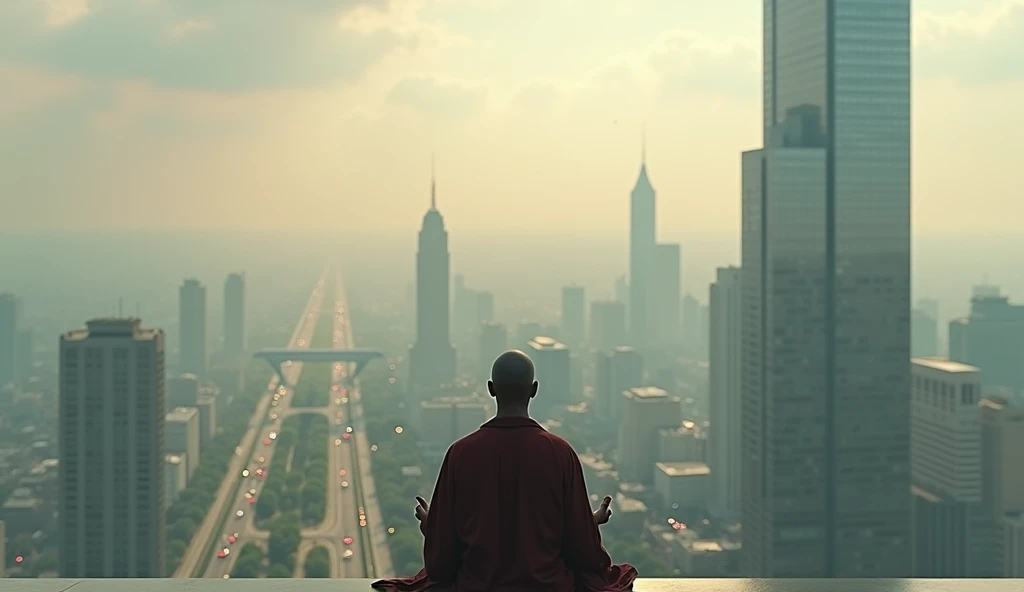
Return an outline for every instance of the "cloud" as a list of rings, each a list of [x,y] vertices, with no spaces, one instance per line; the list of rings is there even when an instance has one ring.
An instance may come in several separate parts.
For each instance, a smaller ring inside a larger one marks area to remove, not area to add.
[[[441,80],[431,76],[418,75],[401,79],[390,91],[387,96],[388,103],[414,108],[430,115],[449,117],[473,114],[482,108],[486,102],[487,94],[486,87],[472,82],[452,80]]]
[[[306,0],[286,3],[276,0],[189,0],[130,2],[51,0],[43,4],[0,2],[0,62],[44,68],[98,78],[147,80],[163,87],[240,91],[256,89],[321,86],[360,78],[369,67],[393,52],[439,41],[439,28],[416,25],[414,15],[396,8],[403,3],[380,0]],[[347,15],[367,9],[385,15],[396,14],[393,23],[362,29],[345,26]]]
[[[759,91],[760,70],[759,53],[751,43],[738,41],[712,41],[692,32],[682,31],[673,31],[662,36],[652,47],[648,57],[648,64],[660,77],[663,90],[671,97],[695,93],[719,93],[746,99],[756,97]]]
[[[986,84],[1024,80],[1024,43],[1024,0],[996,0],[972,5],[973,11],[934,12],[922,11],[914,16],[914,76],[934,78],[947,77],[973,84]]]

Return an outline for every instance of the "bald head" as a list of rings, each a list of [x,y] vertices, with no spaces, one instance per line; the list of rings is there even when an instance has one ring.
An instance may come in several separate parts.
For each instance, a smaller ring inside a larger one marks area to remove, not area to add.
[[[531,359],[524,352],[517,350],[509,350],[498,356],[492,366],[491,377],[488,386],[491,394],[500,400],[519,401],[526,401],[534,396],[537,388],[534,365]]]

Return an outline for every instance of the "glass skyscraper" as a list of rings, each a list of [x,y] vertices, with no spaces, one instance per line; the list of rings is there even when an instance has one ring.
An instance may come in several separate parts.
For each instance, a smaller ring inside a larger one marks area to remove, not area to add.
[[[764,148],[742,154],[742,325],[742,513],[745,575],[764,577],[908,577],[910,568],[909,384],[910,380],[910,0],[764,0]]]

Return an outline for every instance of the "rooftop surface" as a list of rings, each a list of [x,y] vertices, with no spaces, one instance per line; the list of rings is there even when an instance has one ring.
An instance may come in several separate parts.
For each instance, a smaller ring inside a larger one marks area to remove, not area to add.
[[[802,579],[798,580],[682,579],[639,579],[633,588],[637,592],[665,592],[674,591],[697,592],[1019,592],[1021,588],[1020,580],[884,580],[880,579],[836,580]],[[243,579],[225,580],[203,579],[134,579],[8,579],[0,581],[0,592],[64,592],[71,589],[75,592],[349,592],[365,592],[371,590],[369,579],[316,580],[308,579]]]
[[[977,367],[943,358],[937,357],[926,357],[922,358],[912,358],[913,364],[949,373],[976,373],[981,371]]]

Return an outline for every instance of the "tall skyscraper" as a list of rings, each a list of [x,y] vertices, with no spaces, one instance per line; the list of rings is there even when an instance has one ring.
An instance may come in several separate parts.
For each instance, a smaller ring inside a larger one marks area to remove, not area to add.
[[[644,375],[643,358],[634,348],[627,346],[617,346],[610,353],[600,350],[595,353],[595,365],[596,376],[595,385],[595,406],[597,415],[603,420],[620,421],[621,415],[622,393],[630,389],[644,386]]]
[[[926,311],[919,308],[913,308],[911,318],[911,350],[913,357],[933,357],[938,355],[939,346],[938,341],[938,320]]]
[[[180,370],[184,373],[191,373],[201,376],[205,374],[206,366],[206,287],[196,279],[186,279],[180,288],[179,295],[180,303],[179,326],[180,352]]]
[[[764,148],[742,154],[743,379],[743,445],[742,506],[744,574],[759,577],[906,577],[911,567],[910,482],[910,0],[766,0],[764,4]]]
[[[646,484],[653,484],[655,467],[657,459],[660,428],[678,428],[682,421],[682,409],[679,397],[670,395],[660,388],[654,387],[636,387],[625,391],[619,395],[622,399],[622,416],[619,435],[619,471],[621,479]]]
[[[681,262],[680,245],[676,243],[656,244],[654,253],[653,274],[650,284],[653,317],[651,339],[659,345],[672,345],[682,343],[681,310]]]
[[[21,300],[12,294],[0,294],[0,387],[14,381],[18,378],[18,365],[19,333],[22,315]]]
[[[626,327],[626,306],[620,301],[593,301],[590,308],[590,328],[589,341],[591,346],[602,351],[608,351],[620,345],[625,345],[627,340]]]
[[[448,247],[448,234],[445,229],[443,217],[436,207],[436,184],[432,177],[430,208],[425,215],[419,235],[416,270],[416,340],[410,351],[410,386],[420,391],[435,390],[443,384],[450,384],[455,378],[455,352],[450,339],[450,253]]]
[[[60,351],[59,456],[60,574],[66,578],[93,578],[164,577],[165,553],[164,481],[165,471],[164,434],[164,333],[141,328],[139,319],[98,319],[87,322],[87,329],[68,332],[61,336]]]
[[[651,329],[655,320],[651,310],[651,284],[655,253],[656,231],[656,193],[648,177],[644,149],[639,176],[631,193],[630,212],[629,294],[629,333],[631,345],[641,349],[647,346],[651,335]]]
[[[711,284],[709,293],[710,311],[709,355],[709,411],[710,427],[707,462],[711,469],[713,492],[713,512],[720,517],[734,519],[740,516],[741,432],[741,390],[740,379],[742,371],[741,350],[741,269],[734,267],[718,268],[715,283]]]
[[[570,351],[567,346],[549,337],[543,336],[536,336],[528,342],[527,352],[535,364],[536,372],[536,379],[540,385],[538,395],[531,404],[539,418],[550,417],[556,407],[568,405],[573,402],[571,398],[571,384]]]
[[[561,339],[572,348],[577,349],[581,348],[585,340],[586,321],[585,292],[582,286],[573,285],[562,287],[561,306]]]
[[[940,358],[913,358],[912,365],[911,469],[914,519],[913,542],[913,577],[932,578],[980,577],[973,560],[984,558],[982,532],[971,522],[980,516],[981,489],[980,372],[976,367]]]
[[[482,290],[477,292],[477,324],[494,321],[494,297],[493,292]]]
[[[245,273],[231,273],[226,279],[224,289],[224,352],[231,356],[240,356],[245,350]]]
[[[983,371],[982,382],[986,394],[997,392],[1001,389],[1008,389],[1015,394],[1024,393],[1024,349],[1020,345],[1024,340],[1024,305],[1011,304],[1006,296],[1000,296],[996,287],[984,287],[991,289],[982,291],[983,295],[974,297],[971,302],[971,310],[969,316],[952,320],[949,324],[949,357],[954,360],[980,367]]]
[[[481,324],[480,338],[479,361],[482,380],[485,381],[490,378],[491,367],[498,356],[506,350],[508,339],[506,325],[492,322],[485,322]]]

